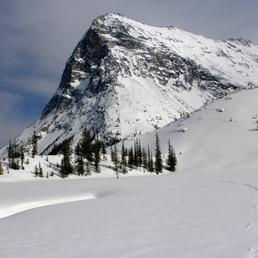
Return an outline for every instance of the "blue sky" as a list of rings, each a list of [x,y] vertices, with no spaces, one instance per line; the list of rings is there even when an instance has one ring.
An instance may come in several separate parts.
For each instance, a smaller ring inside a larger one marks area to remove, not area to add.
[[[258,0],[252,0],[176,0],[133,0],[129,1],[117,0],[43,0],[9,0],[0,2],[0,115],[0,146],[6,144],[10,138],[15,138],[26,127],[36,121],[40,114],[42,109],[57,88],[65,63],[82,34],[88,29],[92,21],[97,16],[109,12],[120,12],[128,16],[151,25],[171,25],[199,34],[218,39],[225,39],[231,37],[244,37],[258,43]]]

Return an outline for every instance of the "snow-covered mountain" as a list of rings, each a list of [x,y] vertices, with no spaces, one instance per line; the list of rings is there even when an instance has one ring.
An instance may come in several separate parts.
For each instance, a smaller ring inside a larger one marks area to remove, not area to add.
[[[28,143],[35,131],[40,138],[38,145],[39,152],[49,152],[55,144],[61,143],[66,139],[71,139],[74,145],[80,137],[82,129],[86,127],[107,141],[111,142],[115,139],[127,138],[133,135],[148,132],[158,127],[164,127],[178,118],[198,109],[213,100],[240,88],[258,87],[258,46],[248,41],[240,39],[232,39],[225,41],[213,40],[172,27],[155,27],[146,25],[119,14],[106,14],[95,19],[89,29],[78,43],[66,64],[60,84],[56,92],[43,111],[41,116],[36,125],[26,129],[18,139],[18,142]]]

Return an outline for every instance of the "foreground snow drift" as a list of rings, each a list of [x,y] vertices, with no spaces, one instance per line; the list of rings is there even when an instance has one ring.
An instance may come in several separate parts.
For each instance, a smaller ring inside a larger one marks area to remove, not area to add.
[[[87,200],[91,199],[95,199],[95,196],[91,194],[88,194],[84,196],[70,197],[62,198],[58,199],[38,201],[21,203],[15,205],[9,206],[2,208],[0,208],[0,219],[3,218],[11,216],[21,212],[33,209],[38,208],[59,204],[72,202],[79,201]]]
[[[254,253],[258,248],[258,219],[257,215],[258,195],[254,188],[238,183],[239,176],[235,176],[233,181],[214,180],[209,177],[200,177],[197,172],[196,178],[183,174],[147,177],[135,177],[118,179],[112,178],[67,181],[37,182],[8,183],[1,185],[1,195],[5,193],[8,199],[29,200],[46,195],[74,195],[83,194],[90,191],[100,198],[89,201],[83,201],[50,206],[25,212],[0,220],[0,242],[1,246],[0,257],[103,257],[194,257],[199,258],[214,257],[248,257],[249,253]],[[252,173],[245,173],[250,184]],[[5,199],[2,195],[1,202]]]

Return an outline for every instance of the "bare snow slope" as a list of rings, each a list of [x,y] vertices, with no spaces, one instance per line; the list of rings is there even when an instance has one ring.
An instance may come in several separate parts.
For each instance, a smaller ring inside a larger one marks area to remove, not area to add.
[[[118,14],[109,14],[96,18],[87,32],[80,41],[66,64],[60,84],[55,94],[43,111],[40,120],[32,127],[25,130],[18,140],[25,143],[29,142],[35,130],[40,139],[38,146],[40,152],[50,152],[54,145],[71,138],[74,145],[79,140],[82,129],[86,127],[107,141],[129,137],[135,134],[148,132],[167,125],[176,119],[201,107],[212,100],[220,97],[238,88],[249,88],[258,86],[258,47],[250,42],[243,40],[229,40],[225,41],[213,40],[172,27],[155,27],[146,25]]]
[[[171,125],[158,130],[164,153],[167,151],[167,142],[169,138],[177,150],[178,157],[180,161],[179,170],[184,172],[195,171],[211,172],[216,171],[215,176],[221,171],[225,177],[227,169],[233,171],[251,170],[257,167],[258,155],[258,146],[257,148],[258,132],[257,124],[258,118],[258,89],[253,89],[229,95],[208,105],[204,109],[195,112],[187,119],[179,120]],[[149,145],[155,137],[155,131],[141,136],[142,144]],[[182,129],[187,129],[186,132],[182,132]],[[130,140],[127,144],[130,144]]]
[[[165,258],[169,257],[184,258],[253,258],[258,257],[258,157],[256,118],[258,111],[258,89],[232,94],[229,98],[216,101],[203,110],[195,113],[188,119],[159,130],[162,146],[165,151],[168,137],[176,147],[179,163],[177,172],[162,176],[115,178],[108,178],[85,180],[68,180],[0,183],[0,208],[30,201],[45,200],[92,194],[97,199],[85,201],[69,203],[35,209],[0,220],[0,257],[10,258],[59,257],[118,257]],[[150,133],[141,136],[142,143],[151,145],[154,140],[154,134]],[[185,133],[179,132],[182,127],[189,128]],[[224,108],[224,112],[217,112]]]

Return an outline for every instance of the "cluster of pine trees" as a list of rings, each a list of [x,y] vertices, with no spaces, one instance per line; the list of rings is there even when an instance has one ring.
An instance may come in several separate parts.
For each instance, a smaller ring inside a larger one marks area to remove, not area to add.
[[[75,167],[73,168],[71,161],[71,151],[68,143],[64,144],[63,149],[63,158],[61,162],[61,167],[60,172],[62,177],[65,177],[74,172],[79,175],[90,175],[93,169],[96,173],[100,173],[100,169],[99,165],[101,160],[101,154],[103,158],[105,158],[106,152],[105,146],[96,136],[91,134],[87,129],[84,129],[82,135],[81,139],[76,146],[75,151]]]
[[[19,145],[14,142],[13,143],[10,139],[8,149],[8,167],[15,170],[24,169],[24,161],[25,157],[24,152],[24,147],[23,145]],[[31,142],[32,146],[32,150],[31,154],[33,158],[34,158],[37,153],[37,146],[38,136],[37,138],[35,131]]]
[[[24,148],[21,144],[21,146],[19,146],[11,141],[9,141],[8,152],[8,164],[9,168],[11,168],[17,170],[21,168],[22,169],[24,169],[23,165],[24,163],[24,157],[25,159],[24,152]]]
[[[141,168],[145,171],[154,172],[157,174],[162,173],[164,168],[173,172],[176,170],[177,161],[174,149],[169,140],[168,143],[168,153],[166,159],[166,163],[164,166],[160,144],[159,135],[156,132],[155,145],[155,150],[153,154],[148,146],[147,150],[144,146],[143,148],[140,140],[136,139],[133,146],[129,148],[125,147],[124,143],[122,143],[121,150],[118,154],[117,145],[115,144],[111,149],[111,160],[114,164],[114,168],[118,177],[118,173],[127,173],[128,170]],[[92,134],[85,128],[82,133],[82,137],[76,146],[74,153],[74,159],[72,159],[72,152],[68,141],[64,142],[60,147],[63,154],[60,167],[59,165],[61,177],[67,177],[68,175],[73,173],[79,175],[91,175],[92,170],[93,171],[100,174],[100,161],[106,159],[106,151],[105,144],[99,140],[96,136]],[[10,141],[8,151],[8,160],[9,168],[16,169],[24,168],[24,148]],[[37,144],[38,138],[34,132],[31,142],[32,148],[31,155],[33,159],[37,153]],[[43,171],[39,162],[39,166],[36,165],[34,171],[36,177],[43,177]],[[0,174],[4,173],[0,162]],[[25,161],[25,163],[29,163],[29,161]]]
[[[140,140],[135,140],[134,146],[128,149],[125,146],[122,142],[121,153],[120,157],[119,157],[116,144],[113,148],[111,146],[111,159],[115,165],[115,169],[117,172],[120,168],[122,171],[122,173],[127,173],[127,169],[139,168],[143,168],[145,171],[154,172],[157,174],[162,173],[163,169],[163,162],[162,155],[160,147],[160,143],[158,134],[156,134],[155,148],[155,152],[153,156],[153,154],[148,146],[147,150],[141,146]],[[169,140],[168,145],[168,151],[166,169],[175,173],[177,161],[174,149]]]

